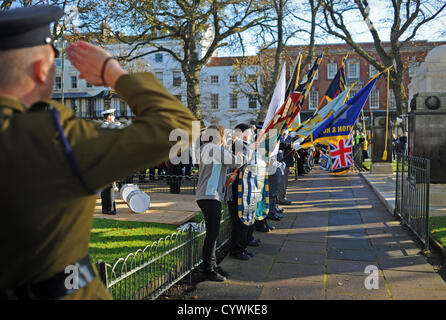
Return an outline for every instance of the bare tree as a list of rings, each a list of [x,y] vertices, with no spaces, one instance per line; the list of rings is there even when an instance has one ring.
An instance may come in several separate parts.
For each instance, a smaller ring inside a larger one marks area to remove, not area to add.
[[[260,105],[260,109],[258,115],[258,121],[264,120],[264,118],[280,74],[280,68],[285,61],[290,67],[294,62],[287,50],[287,43],[292,39],[298,36],[307,35],[309,42],[306,52],[302,52],[305,56],[304,60],[301,65],[301,71],[305,68],[307,64],[311,62],[314,54],[314,49],[315,39],[317,35],[317,20],[320,4],[318,0],[310,0],[300,1],[299,6],[296,1],[288,0],[269,0],[267,18],[262,21],[253,29],[255,34],[254,42],[260,45],[257,56],[246,59],[239,59],[235,66],[237,71],[245,81],[250,92],[245,92],[245,94],[257,93],[257,100]],[[253,65],[257,65],[257,76],[260,81],[253,81],[252,74],[245,75],[243,63],[248,67]]]
[[[390,25],[389,29],[390,47],[384,46],[381,36],[376,27],[378,23],[372,21],[369,14],[370,10],[370,6],[367,0],[345,0],[341,1],[337,0],[319,0],[322,5],[325,21],[321,28],[330,34],[335,36],[343,40],[354,49],[353,50],[379,71],[383,71],[387,67],[393,65],[394,67],[391,72],[390,79],[391,86],[393,90],[397,107],[397,113],[402,114],[407,113],[408,107],[407,94],[403,82],[407,64],[403,60],[401,52],[402,47],[407,46],[415,37],[420,28],[430,22],[437,18],[446,6],[443,1],[401,0],[391,0],[389,7],[389,17],[378,22],[380,26]],[[349,27],[345,17],[352,12],[357,12],[362,21],[366,24],[373,39],[375,49],[379,58],[374,57],[371,53],[366,51],[359,43],[354,40],[352,34],[353,30]]]
[[[103,37],[105,30],[108,34],[107,40],[112,41],[112,37],[127,45],[131,48],[123,59],[129,60],[136,59],[157,52],[166,52],[181,65],[182,72],[185,78],[187,87],[187,105],[200,120],[202,118],[200,103],[199,80],[200,72],[218,48],[225,46],[227,38],[244,31],[258,24],[265,16],[264,12],[263,1],[220,0],[118,0],[96,1],[83,0],[80,5],[85,24],[83,29],[99,36],[100,41]],[[178,42],[177,48],[172,48],[165,40],[174,40]],[[154,50],[144,51],[140,49],[148,45]]]

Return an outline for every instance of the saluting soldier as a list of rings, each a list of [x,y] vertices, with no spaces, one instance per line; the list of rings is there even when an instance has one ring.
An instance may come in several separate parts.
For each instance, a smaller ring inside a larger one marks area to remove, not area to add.
[[[134,123],[125,127],[103,128],[100,123],[76,118],[71,109],[51,99],[55,70],[55,54],[49,24],[59,19],[63,13],[59,7],[37,6],[0,12],[0,150],[2,231],[0,235],[0,250],[3,262],[0,266],[0,298],[15,299],[112,299],[99,277],[89,258],[88,252],[93,213],[97,192],[114,181],[166,160],[173,142],[169,141],[169,131],[181,127],[191,136],[192,113],[170,94],[152,73],[128,74],[107,51],[85,42],[80,41],[67,47],[68,58],[83,78],[94,85],[111,87],[127,102],[135,115]],[[74,275],[79,274],[76,282],[66,281],[68,276]]]
[[[101,192],[101,198],[102,212],[103,214],[116,215],[116,206],[115,202],[114,191],[118,189],[115,186],[115,181],[113,184],[105,188]],[[102,112],[102,114],[104,119],[103,123],[101,127],[104,128],[114,128],[122,125],[121,123],[115,120],[115,109],[108,109]]]

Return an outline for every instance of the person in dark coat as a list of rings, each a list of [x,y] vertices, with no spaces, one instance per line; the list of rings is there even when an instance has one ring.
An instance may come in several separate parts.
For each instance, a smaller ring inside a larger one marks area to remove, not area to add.
[[[230,257],[241,260],[248,260],[255,255],[247,249],[247,246],[259,246],[261,242],[253,237],[254,226],[248,226],[243,223],[238,215],[238,191],[239,177],[237,174],[232,184],[231,188],[227,191],[232,193],[231,200],[227,201],[232,223],[232,231],[231,240]],[[249,139],[248,135],[253,133],[247,131],[252,129],[249,125],[242,123],[237,125],[234,129],[239,131],[241,137],[237,137],[233,142],[231,148],[232,153],[236,155],[236,151],[245,151],[248,146],[246,139]]]
[[[180,192],[181,187],[182,173],[183,165],[181,162],[177,164],[173,164],[169,159],[167,162],[167,183],[169,184],[170,188],[170,193],[177,194],[181,193]]]
[[[284,173],[282,177],[281,182],[279,194],[279,204],[284,205],[289,205],[293,203],[286,198],[286,191],[288,183],[289,169],[294,166],[294,151],[292,147],[291,148],[292,137],[290,134],[286,134],[281,138],[279,148],[283,154],[283,161],[286,166],[284,170]]]

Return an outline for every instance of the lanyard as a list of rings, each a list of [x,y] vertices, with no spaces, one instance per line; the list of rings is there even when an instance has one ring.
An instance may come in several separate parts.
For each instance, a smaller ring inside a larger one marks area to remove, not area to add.
[[[78,167],[73,154],[69,143],[64,133],[60,120],[58,112],[54,107],[51,107],[52,115],[53,115],[53,119],[59,132],[60,136],[64,149],[66,155],[73,170],[75,174],[78,178],[83,186],[91,193],[93,194],[98,193],[92,188],[91,188],[83,178]]]

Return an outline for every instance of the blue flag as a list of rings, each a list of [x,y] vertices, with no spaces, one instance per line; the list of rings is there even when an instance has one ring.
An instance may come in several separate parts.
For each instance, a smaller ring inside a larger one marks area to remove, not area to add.
[[[345,103],[343,107],[338,110],[327,119],[317,128],[313,132],[311,136],[312,140],[316,143],[316,140],[328,142],[336,144],[342,139],[346,139],[352,130],[357,119],[370,93],[376,82],[381,76],[381,74],[371,81],[364,87],[352,98]]]

